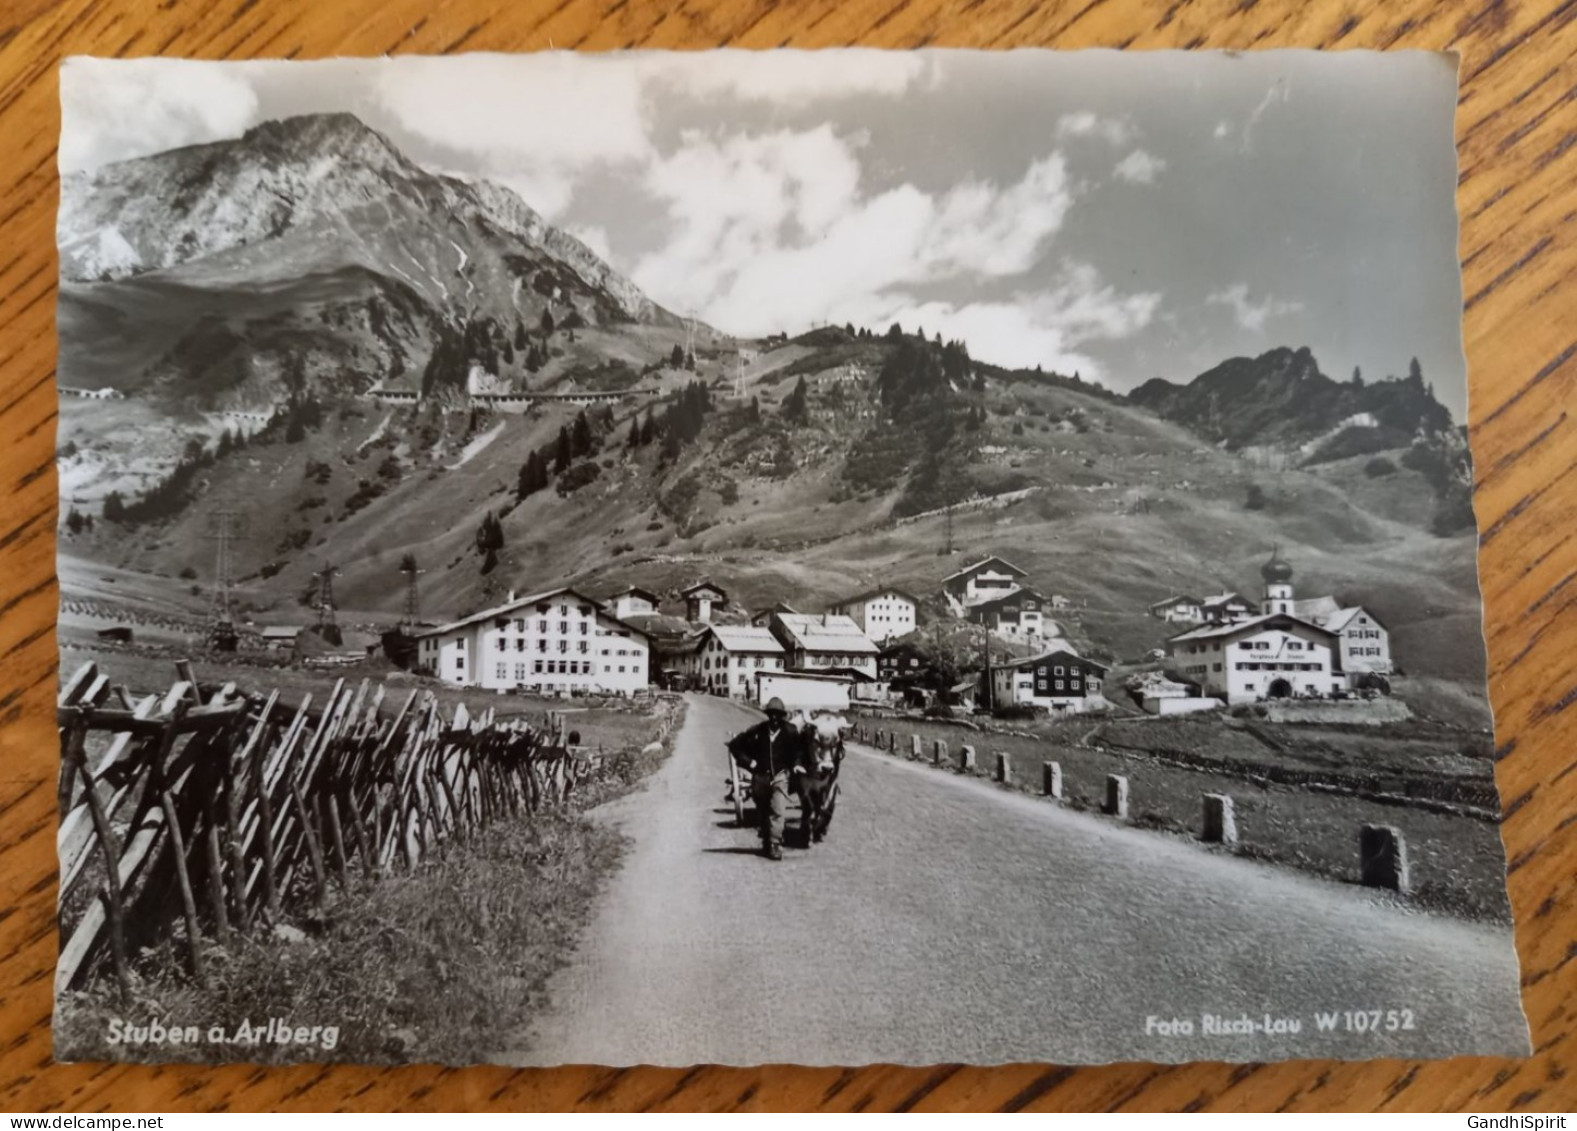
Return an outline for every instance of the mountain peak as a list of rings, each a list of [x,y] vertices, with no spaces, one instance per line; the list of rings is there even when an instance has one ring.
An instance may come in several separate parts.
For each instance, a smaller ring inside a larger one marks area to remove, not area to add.
[[[365,124],[359,117],[349,112],[324,112],[265,121],[247,130],[236,144],[250,148],[265,157],[290,157],[311,154],[329,154],[347,160],[404,163],[403,157],[388,138]]]
[[[1369,383],[1339,383],[1322,373],[1310,347],[1279,346],[1254,357],[1231,357],[1182,386],[1156,377],[1129,393],[1130,400],[1230,448],[1283,443],[1298,444],[1327,432],[1351,418],[1366,414],[1390,432],[1405,437],[1419,432],[1436,433],[1451,428],[1451,416],[1417,375]]]

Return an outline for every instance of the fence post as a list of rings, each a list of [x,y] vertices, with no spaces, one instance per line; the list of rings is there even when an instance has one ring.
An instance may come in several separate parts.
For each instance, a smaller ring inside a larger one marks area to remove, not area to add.
[[[933,744],[933,756],[932,760],[934,765],[940,766],[946,763],[947,759],[948,750],[946,741],[941,740],[935,740]]]
[[[1102,812],[1126,820],[1128,816],[1129,798],[1129,782],[1125,775],[1107,774],[1106,779],[1106,794]]]
[[[1043,763],[1043,795],[1059,800],[1063,799],[1063,792],[1062,771],[1059,763],[1055,761],[1048,761]]]
[[[1408,895],[1411,890],[1410,871],[1405,839],[1400,829],[1394,826],[1363,825],[1360,829],[1360,871],[1362,885],[1387,888]]]
[[[962,773],[972,773],[975,768],[975,750],[972,745],[964,744],[960,749],[959,768]]]
[[[1000,783],[1007,784],[1011,783],[1011,766],[1009,753],[999,750],[995,755],[995,780]]]
[[[888,732],[888,752],[892,754],[896,754],[898,747],[898,737],[896,732]]]
[[[911,758],[914,760],[920,760],[922,756],[922,741],[919,735],[911,735]]]
[[[1232,846],[1238,844],[1238,832],[1235,820],[1234,802],[1230,796],[1223,794],[1206,793],[1202,795],[1203,816],[1202,840]]]

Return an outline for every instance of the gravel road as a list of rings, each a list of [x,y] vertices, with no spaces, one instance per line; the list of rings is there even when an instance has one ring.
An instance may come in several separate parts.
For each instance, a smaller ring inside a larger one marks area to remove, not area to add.
[[[734,703],[694,695],[674,755],[645,788],[599,811],[633,838],[632,852],[606,891],[573,960],[552,980],[552,1008],[498,1059],[514,1064],[803,1064],[1163,1061],[1525,1054],[1527,1046],[1511,932],[1406,910],[1383,895],[1243,859],[854,746],[844,765],[840,804],[828,841],[774,864],[758,856],[754,830],[738,829],[723,804],[724,740],[759,717]],[[1206,1033],[1206,1015],[1279,1028],[1280,1032]],[[1335,1029],[1321,1031],[1316,1014],[1336,1014]]]

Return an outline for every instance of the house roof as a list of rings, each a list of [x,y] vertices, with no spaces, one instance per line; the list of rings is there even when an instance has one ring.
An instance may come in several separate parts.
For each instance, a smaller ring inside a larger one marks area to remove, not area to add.
[[[752,614],[752,621],[765,617],[769,619],[774,613],[797,613],[799,611],[784,601],[779,601],[770,606],[759,610]]]
[[[901,597],[916,605],[920,603],[918,598],[906,590],[895,586],[884,586],[867,590],[849,597],[843,598],[834,603],[833,608],[841,608],[867,601],[873,598],[889,594]]]
[[[1185,595],[1174,595],[1148,605],[1149,609],[1154,610],[1184,604],[1198,605],[1202,603],[1199,598]]]
[[[881,650],[860,629],[850,617],[834,614],[812,615],[779,613],[774,617],[797,646],[809,651],[854,653],[876,655]]]
[[[303,630],[298,626],[266,626],[261,629],[260,635],[265,639],[294,639]]]
[[[1235,623],[1220,625],[1209,625],[1191,630],[1170,638],[1168,644],[1217,638],[1229,639],[1239,635],[1246,635],[1268,628],[1282,628],[1296,625],[1304,627],[1325,636],[1334,637],[1336,633],[1315,623],[1290,614],[1278,613],[1252,617]]]
[[[981,601],[969,606],[968,611],[970,615],[984,612],[1002,604],[1027,597],[1045,604],[1049,602],[1037,591],[1029,587],[1018,587],[1009,592]]]
[[[464,627],[511,614],[518,610],[561,595],[570,595],[594,607],[598,614],[617,624],[621,624],[644,636],[649,634],[642,629],[623,621],[619,621],[603,609],[600,604],[573,587],[563,586],[519,598],[478,612],[448,623],[414,633],[417,638],[443,635]]]
[[[1234,592],[1225,592],[1206,598],[1200,603],[1206,607],[1224,604],[1235,600],[1247,605],[1251,604],[1247,599]]]
[[[785,650],[768,628],[755,626],[734,626],[713,625],[702,635],[715,638],[722,647],[732,652],[773,653],[780,654]]]
[[[681,617],[672,616],[658,612],[635,612],[623,618],[619,618],[620,622],[646,635],[654,640],[676,639],[688,636],[694,631],[690,623]]]
[[[763,679],[781,680],[785,679],[796,680],[794,679],[843,684],[854,682],[848,673],[840,672],[835,674],[824,672],[811,672],[799,670],[776,670],[758,669],[753,673],[758,682]]]
[[[615,592],[609,598],[610,602],[628,595],[640,596],[648,600],[654,605],[659,604],[661,599],[659,595],[647,589],[632,585]]]
[[[1027,571],[1015,566],[999,556],[991,556],[952,574],[943,579],[943,584],[961,578],[965,578],[993,564],[1004,568],[1008,572],[1020,577],[1028,576]]]
[[[1302,618],[1324,625],[1329,618],[1342,609],[1333,597],[1326,596],[1303,600],[1294,600],[1291,604],[1292,613]]]
[[[1352,607],[1340,608],[1324,620],[1324,627],[1333,632],[1339,633],[1344,630],[1354,617],[1361,613],[1368,612],[1361,605]],[[1371,611],[1367,614],[1379,627],[1380,623]]]
[[[726,591],[716,584],[706,580],[697,582],[682,590],[681,595],[686,597],[704,590],[710,590],[726,600]]]
[[[1079,656],[1068,648],[1058,647],[1029,657],[995,665],[999,669],[1015,669],[1032,666],[1044,661],[1059,658],[1099,671],[1103,675],[1108,671],[1106,666]]]

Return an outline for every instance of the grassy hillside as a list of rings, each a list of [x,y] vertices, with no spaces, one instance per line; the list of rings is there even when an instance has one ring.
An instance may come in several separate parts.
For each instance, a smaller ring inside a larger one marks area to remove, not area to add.
[[[420,562],[424,611],[435,618],[458,615],[519,591],[575,579],[602,590],[637,583],[669,596],[702,575],[719,582],[746,608],[784,600],[810,611],[875,582],[896,583],[933,598],[941,578],[986,553],[999,553],[1028,571],[1036,587],[1071,599],[1064,626],[1078,643],[1117,658],[1135,658],[1164,641],[1166,627],[1145,615],[1146,605],[1174,592],[1260,591],[1259,566],[1275,543],[1294,566],[1300,595],[1330,594],[1369,606],[1392,630],[1397,660],[1411,673],[1461,682],[1481,695],[1483,654],[1477,631],[1473,538],[1429,534],[1427,487],[1412,470],[1371,478],[1363,457],[1277,473],[1265,470],[1133,405],[1056,382],[997,376],[944,395],[960,425],[940,449],[890,421],[880,376],[895,344],[820,330],[817,337],[763,350],[744,370],[744,396],[734,396],[736,368],[722,351],[701,358],[700,377],[714,387],[695,436],[674,451],[657,441],[632,449],[626,443],[631,423],[668,406],[627,405],[597,423],[602,445],[575,477],[589,481],[565,496],[555,482],[517,503],[516,480],[529,452],[550,444],[579,409],[551,409],[526,417],[377,408],[365,402],[341,402],[298,442],[255,444],[214,464],[197,498],[174,521],[127,532],[103,524],[68,543],[71,554],[180,582],[182,569],[211,576],[210,512],[224,505],[247,513],[251,530],[237,554],[247,602],[276,616],[298,612],[314,571],[332,560],[340,605],[373,618],[394,616],[403,605],[400,557],[411,552]],[[941,512],[915,514],[915,485],[930,465],[942,465],[955,506],[950,520]],[[490,571],[473,539],[489,511],[499,518],[504,540]],[[670,331],[642,327],[629,361],[660,354]],[[786,422],[783,408],[804,380],[804,418]],[[665,369],[649,377],[671,391],[694,375]],[[617,357],[601,339],[585,344]]]

